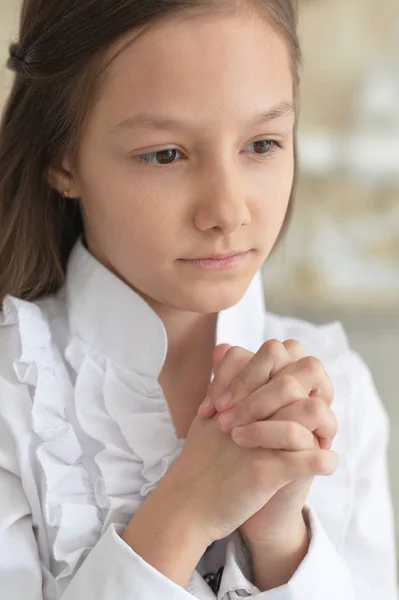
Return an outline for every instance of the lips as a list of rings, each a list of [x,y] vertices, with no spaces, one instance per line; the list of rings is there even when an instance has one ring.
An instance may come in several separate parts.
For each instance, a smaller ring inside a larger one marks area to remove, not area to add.
[[[197,268],[207,271],[229,271],[237,268],[241,265],[244,264],[251,251],[245,251],[247,252],[233,253],[235,254],[230,253],[226,255],[215,255],[212,257],[207,258],[185,259],[180,259],[180,262],[190,267]]]
[[[224,260],[247,253],[249,251],[236,251],[226,254],[216,255],[212,255],[187,259],[185,260]]]

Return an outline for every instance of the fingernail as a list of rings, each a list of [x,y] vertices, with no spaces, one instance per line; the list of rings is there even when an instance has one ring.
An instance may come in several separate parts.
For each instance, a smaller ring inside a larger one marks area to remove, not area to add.
[[[223,427],[229,427],[233,424],[235,420],[235,416],[234,411],[229,411],[225,413],[224,413],[219,417],[219,421]]]
[[[211,406],[212,402],[210,398],[208,397],[206,397],[199,407],[198,410],[199,411],[205,410],[209,408]]]
[[[216,402],[217,407],[223,409],[227,407],[228,406],[232,399],[232,393],[230,392],[225,392]]]

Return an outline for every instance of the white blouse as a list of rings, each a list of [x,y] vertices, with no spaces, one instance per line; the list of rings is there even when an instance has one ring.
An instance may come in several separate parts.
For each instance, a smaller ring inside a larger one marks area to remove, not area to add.
[[[340,457],[340,466],[333,476],[315,478],[308,500],[311,540],[309,552],[288,584],[263,593],[253,584],[249,556],[237,532],[211,546],[199,562],[186,589],[172,582],[137,555],[118,535],[180,454],[185,441],[178,438],[158,379],[167,353],[167,336],[162,322],[142,298],[97,261],[78,240],[69,261],[66,286],[56,294],[32,303],[7,296],[0,318],[0,587],[3,600],[183,600],[195,597],[201,600],[235,600],[249,597],[264,600],[397,600],[393,517],[387,477],[386,454],[389,422],[368,370],[359,357],[350,350],[340,323],[318,326],[265,313],[260,273],[256,276],[241,302],[219,314],[216,340],[256,351],[266,339],[297,339],[304,345],[306,353],[320,358],[335,386],[333,409],[341,426],[333,447]]]

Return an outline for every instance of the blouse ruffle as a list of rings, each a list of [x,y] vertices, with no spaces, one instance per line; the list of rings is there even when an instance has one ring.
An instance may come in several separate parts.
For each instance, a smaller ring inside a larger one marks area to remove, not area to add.
[[[52,556],[51,570],[56,580],[57,592],[61,595],[74,574],[110,523],[126,525],[181,452],[185,440],[177,439],[167,404],[157,381],[127,369],[104,356],[99,356],[81,340],[76,337],[69,342],[63,358],[53,342],[48,320],[38,305],[7,296],[3,304],[4,320],[2,325],[18,327],[20,343],[13,366],[19,381],[27,385],[32,401],[32,427],[39,440],[36,456],[44,477],[44,485],[42,502]],[[148,444],[148,440],[156,440],[155,444]],[[81,453],[84,442],[85,454]],[[65,358],[70,371],[65,367]]]
[[[77,336],[73,337],[63,351],[55,344],[46,314],[38,305],[7,296],[4,302],[4,321],[0,325],[18,327],[19,341],[14,368],[19,381],[27,386],[32,400],[32,426],[38,441],[36,456],[44,477],[42,502],[52,556],[49,567],[55,579],[58,595],[62,594],[78,568],[111,523],[117,527],[127,524],[145,499],[157,485],[181,452],[185,441],[177,438],[167,403],[156,379],[127,368],[96,351]],[[344,528],[338,526],[343,516],[352,512],[349,480],[351,476],[350,449],[343,447],[343,441],[354,438],[346,429],[352,426],[349,408],[354,378],[344,374],[352,371],[342,361],[352,360],[346,337],[340,325],[335,324],[322,328],[270,316],[266,318],[266,339],[291,337],[304,341],[306,354],[318,355],[339,391],[332,406],[340,423],[340,430],[333,447],[338,453],[343,449],[340,466],[333,478],[323,478],[323,482],[315,480],[309,496],[309,505],[317,504],[319,513],[325,509],[329,521],[337,523],[336,532],[328,532],[338,548],[342,539],[334,539],[334,534],[344,536]],[[332,503],[324,503],[329,496]],[[337,486],[337,478],[343,479]]]

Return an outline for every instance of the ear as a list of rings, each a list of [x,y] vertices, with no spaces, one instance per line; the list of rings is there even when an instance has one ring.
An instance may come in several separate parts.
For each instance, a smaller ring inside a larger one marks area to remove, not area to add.
[[[66,194],[71,198],[78,198],[80,195],[76,179],[71,168],[64,162],[62,164],[49,167],[47,175],[47,179],[51,187],[57,190],[62,195]]]

